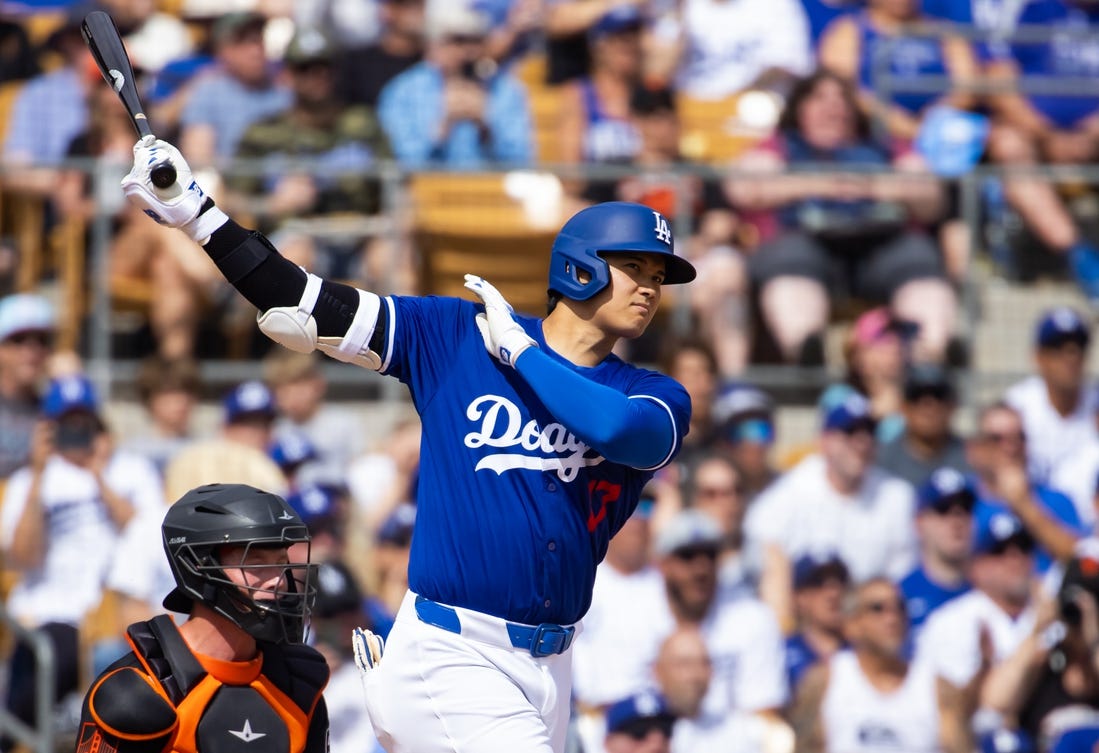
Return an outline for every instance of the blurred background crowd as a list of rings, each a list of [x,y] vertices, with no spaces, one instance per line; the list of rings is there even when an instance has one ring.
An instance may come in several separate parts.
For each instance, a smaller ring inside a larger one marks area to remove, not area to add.
[[[133,128],[84,47],[78,23],[90,9],[108,10],[124,35],[154,132],[180,146],[204,187],[241,223],[264,230],[285,256],[321,274],[382,293],[460,295],[463,273],[484,274],[522,311],[544,310],[549,243],[565,218],[589,202],[642,201],[672,219],[678,247],[701,271],[695,284],[668,292],[652,329],[621,355],[667,371],[690,391],[695,412],[681,457],[657,476],[601,566],[592,607],[576,645],[571,753],[865,751],[1091,751],[1099,740],[1099,385],[1089,377],[1099,279],[1099,1],[1068,0],[151,0],[0,2],[0,692],[0,750],[70,748],[77,704],[92,677],[125,650],[124,626],[159,612],[171,582],[158,533],[164,506],[202,482],[241,482],[285,494],[309,525],[321,574],[312,638],[334,667],[328,697],[335,753],[376,749],[346,638],[355,624],[386,634],[402,596],[414,515],[420,427],[400,388],[363,371],[280,349],[257,334],[253,313],[194,244],[126,207],[117,180],[130,168]]]

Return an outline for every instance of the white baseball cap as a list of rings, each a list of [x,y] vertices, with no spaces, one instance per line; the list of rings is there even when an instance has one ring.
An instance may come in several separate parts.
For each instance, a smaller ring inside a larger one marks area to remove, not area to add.
[[[52,332],[56,326],[54,311],[50,303],[43,297],[33,294],[14,294],[0,300],[0,341],[6,340],[17,333],[31,331],[39,331]]]
[[[491,22],[487,15],[475,9],[467,2],[460,0],[447,0],[443,2],[434,2],[429,5],[425,20],[425,36],[430,39],[438,39],[450,36],[482,37],[488,34],[491,28]]]

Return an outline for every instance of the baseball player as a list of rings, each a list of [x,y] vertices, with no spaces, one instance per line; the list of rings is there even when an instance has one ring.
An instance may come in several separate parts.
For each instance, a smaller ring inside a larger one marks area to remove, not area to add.
[[[166,511],[161,528],[164,548],[175,579],[175,588],[163,599],[165,608],[190,615],[178,628],[168,614],[128,626],[127,635],[132,651],[107,668],[95,681],[85,696],[77,747],[78,753],[226,753],[261,750],[271,753],[327,753],[328,715],[322,693],[330,674],[322,654],[302,643],[303,631],[316,591],[307,555],[301,563],[290,548],[310,543],[309,530],[283,498],[243,484],[213,484],[192,489]]]
[[[366,675],[367,707],[380,740],[389,752],[563,751],[569,713],[571,645],[578,623],[590,605],[595,572],[611,537],[630,516],[648,479],[676,455],[689,422],[690,401],[685,390],[669,377],[626,364],[610,352],[619,339],[641,336],[655,314],[664,284],[687,283],[696,276],[690,263],[675,254],[667,218],[642,205],[614,202],[583,209],[565,224],[552,246],[548,314],[543,320],[517,315],[488,281],[468,274],[466,285],[482,302],[436,297],[386,297],[321,279],[287,262],[263,236],[240,226],[224,215],[193,181],[189,167],[173,145],[149,139],[136,144],[134,167],[121,183],[128,198],[158,222],[180,229],[202,246],[227,279],[257,308],[259,329],[292,351],[314,350],[395,377],[407,385],[423,426],[416,518],[409,564],[409,588],[382,658]],[[158,192],[149,180],[150,167],[170,158],[179,176],[175,185]]]

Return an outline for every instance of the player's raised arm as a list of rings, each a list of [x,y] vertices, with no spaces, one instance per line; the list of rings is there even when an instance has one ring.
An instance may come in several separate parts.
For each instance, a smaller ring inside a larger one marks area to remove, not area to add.
[[[160,224],[179,229],[202,246],[224,276],[259,311],[258,326],[270,338],[292,350],[305,353],[317,349],[334,358],[377,370],[380,366],[381,339],[385,328],[385,313],[376,294],[321,279],[285,260],[263,234],[241,227],[221,211],[194,180],[187,162],[172,144],[146,137],[134,146],[134,166],[121,182],[127,198]],[[177,182],[164,189],[154,187],[150,175],[151,169],[168,158],[176,166]]]

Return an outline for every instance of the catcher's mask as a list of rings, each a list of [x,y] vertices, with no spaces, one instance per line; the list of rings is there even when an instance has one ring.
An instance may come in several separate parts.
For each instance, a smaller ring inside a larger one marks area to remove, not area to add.
[[[163,601],[164,607],[174,612],[189,612],[194,601],[201,602],[258,639],[276,643],[301,643],[304,638],[304,629],[316,595],[314,566],[309,563],[309,531],[299,516],[281,497],[243,484],[212,484],[191,490],[167,510],[162,526],[163,545],[177,585]],[[257,550],[286,550],[294,544],[306,544],[304,561],[284,562],[279,556]]]

